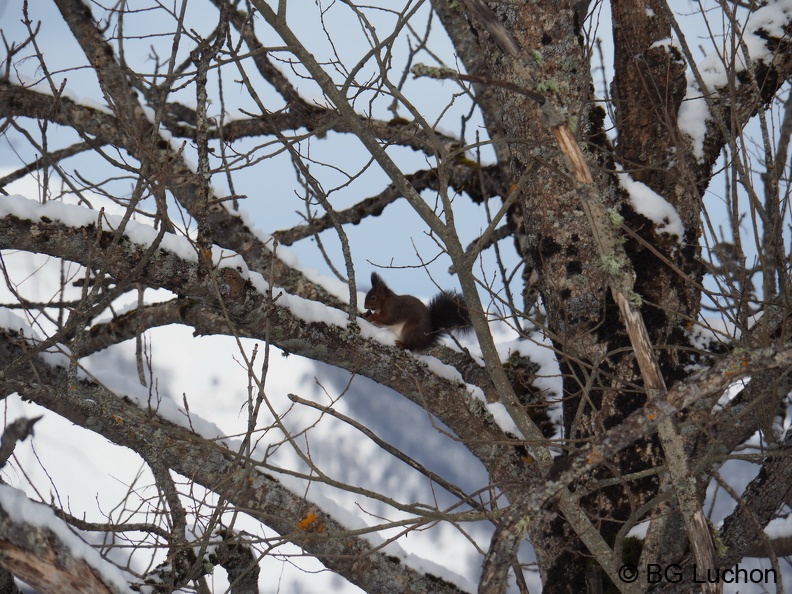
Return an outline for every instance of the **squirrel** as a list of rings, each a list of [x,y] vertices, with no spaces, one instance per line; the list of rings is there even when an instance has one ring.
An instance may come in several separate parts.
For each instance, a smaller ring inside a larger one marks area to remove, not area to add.
[[[428,307],[416,297],[409,295],[396,295],[377,273],[373,272],[371,276],[372,289],[367,293],[364,304],[367,311],[363,316],[368,321],[391,330],[397,337],[396,345],[400,348],[417,351],[423,351],[435,345],[443,333],[455,330],[464,332],[470,330],[471,325],[469,314],[462,296],[454,291],[445,291],[440,293],[431,300]]]

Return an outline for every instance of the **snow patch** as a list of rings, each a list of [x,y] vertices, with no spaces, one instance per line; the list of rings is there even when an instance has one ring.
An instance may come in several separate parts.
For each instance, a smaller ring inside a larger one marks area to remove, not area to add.
[[[724,47],[716,48],[697,66],[705,88],[701,89],[691,71],[688,75],[688,86],[686,95],[679,109],[678,118],[679,129],[690,137],[693,155],[701,162],[704,156],[704,142],[707,129],[707,122],[712,118],[703,93],[715,95],[718,89],[727,86],[730,74],[744,71],[749,64],[757,61],[768,62],[773,59],[773,50],[769,47],[764,37],[781,38],[785,37],[784,27],[792,20],[792,0],[776,0],[750,14],[745,26],[740,32],[739,44],[735,43],[736,49],[732,50],[731,38],[725,38]]]
[[[59,201],[49,201],[43,204],[20,195],[9,195],[0,200],[0,217],[13,216],[22,220],[39,221],[48,219],[75,228],[101,224],[103,228],[111,231],[117,229],[123,222],[122,216],[110,214],[76,205],[66,204]],[[197,262],[197,254],[195,248],[188,238],[165,233],[159,247],[175,254],[184,260]],[[124,235],[134,243],[145,246],[151,245],[159,233],[152,226],[129,220],[124,228]]]
[[[102,558],[96,549],[82,540],[70,530],[66,523],[56,517],[52,509],[44,505],[35,503],[29,499],[22,491],[7,485],[0,485],[0,506],[14,521],[49,530],[58,537],[67,548],[71,556],[84,561],[100,574],[103,580],[114,587],[118,593],[131,593],[127,579],[119,569]]]
[[[144,410],[152,409],[162,418],[176,425],[191,431],[208,440],[216,440],[233,451],[237,451],[241,446],[241,441],[225,437],[225,432],[216,425],[198,416],[192,412],[188,413],[177,405],[176,401],[168,394],[157,393],[142,385],[131,375],[119,374],[117,369],[96,370],[92,374],[93,378],[106,388],[121,397],[127,397],[140,408]]]
[[[118,228],[123,222],[122,217],[75,205],[65,204],[58,201],[51,201],[43,204],[35,200],[31,200],[19,195],[11,195],[0,200],[0,217],[13,216],[23,220],[39,221],[45,219],[57,221],[74,228],[95,225],[101,220],[102,227],[111,230]],[[318,302],[287,293],[281,289],[274,290],[278,305],[285,306],[297,317],[309,323],[321,322],[347,328],[348,322],[346,313]],[[259,273],[251,272],[240,255],[213,245],[213,263],[220,268],[231,268],[237,270],[243,278],[249,279],[262,295],[266,295],[270,286]],[[188,238],[167,233],[163,236],[159,247],[186,261],[198,262],[196,248]],[[145,246],[151,245],[159,233],[151,226],[130,220],[124,229],[124,235],[134,243]]]
[[[112,110],[106,105],[89,98],[77,96],[68,86],[64,86],[62,91],[58,88],[58,94],[60,98],[71,100],[74,104],[89,108],[109,115],[113,115]],[[30,78],[15,71],[14,76],[21,87],[32,90],[50,96],[54,96],[52,85],[46,78]],[[60,82],[54,76],[51,82],[59,88]],[[68,85],[68,79],[60,79],[66,80]]]
[[[315,269],[301,267],[298,257],[295,252],[282,246],[278,245],[275,251],[276,256],[289,267],[301,271],[306,278],[313,283],[324,288],[330,294],[344,303],[349,303],[349,292],[347,284],[335,278],[324,275]],[[229,203],[222,203],[231,217],[239,217],[252,234],[271,250],[275,244],[273,236],[259,229],[255,222],[244,209],[233,210]],[[366,294],[358,292],[358,302],[363,303]]]
[[[684,228],[680,216],[672,205],[661,196],[644,184],[634,180],[625,172],[619,168],[617,172],[621,187],[627,191],[632,205],[636,212],[650,219],[655,225],[658,232],[677,236],[677,241],[681,244]]]

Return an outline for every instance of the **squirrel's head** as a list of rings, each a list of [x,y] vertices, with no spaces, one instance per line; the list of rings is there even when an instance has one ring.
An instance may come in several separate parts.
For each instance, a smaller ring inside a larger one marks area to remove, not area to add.
[[[384,281],[376,272],[372,272],[371,279],[372,289],[367,292],[364,304],[365,308],[369,310],[375,311],[382,307],[382,304],[389,291],[387,286]]]

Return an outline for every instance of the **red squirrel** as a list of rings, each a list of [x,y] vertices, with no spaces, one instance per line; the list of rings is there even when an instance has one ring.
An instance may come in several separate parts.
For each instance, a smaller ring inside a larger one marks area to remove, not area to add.
[[[428,307],[416,297],[409,295],[396,295],[377,273],[373,272],[371,276],[372,289],[367,293],[364,304],[367,310],[363,317],[373,324],[390,329],[397,337],[396,345],[401,348],[420,351],[428,349],[437,343],[442,333],[454,330],[465,331],[470,330],[470,318],[462,296],[454,291],[441,292],[431,300]]]

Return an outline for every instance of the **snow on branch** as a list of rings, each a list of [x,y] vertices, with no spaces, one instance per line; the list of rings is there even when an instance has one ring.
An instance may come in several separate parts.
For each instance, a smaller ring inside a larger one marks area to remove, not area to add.
[[[249,465],[247,459],[240,459],[234,450],[177,425],[92,381],[72,382],[66,369],[48,365],[39,359],[32,365],[20,366],[0,379],[0,393],[18,392],[21,396],[105,437],[112,442],[139,452],[157,453],[157,462],[223,497],[232,505],[264,523],[284,537],[321,561],[327,567],[367,591],[430,591],[440,594],[460,594],[461,590],[453,584],[411,569],[392,556],[378,551],[360,534],[336,520],[319,505],[293,493],[261,468]],[[0,368],[5,368],[24,354],[29,347],[24,340],[10,333],[0,333]],[[403,584],[403,590],[384,589],[383,584]],[[89,591],[76,588],[66,588],[47,592]]]
[[[349,327],[346,314],[317,302],[304,299],[269,286],[259,273],[251,271],[236,254],[215,249],[216,281],[201,275],[194,249],[185,238],[171,237],[151,253],[151,231],[136,223],[128,222],[120,239],[110,229],[116,220],[103,216],[104,225],[99,229],[97,211],[49,203],[45,205],[18,197],[0,203],[0,249],[19,249],[59,257],[101,270],[120,280],[127,278],[132,270],[140,270],[134,282],[166,289],[181,297],[184,304],[180,309],[181,319],[193,326],[197,334],[229,334],[226,311],[237,335],[271,342],[279,348],[365,376],[404,395],[436,416],[459,436],[476,439],[470,450],[487,465],[500,456],[480,438],[488,434],[494,442],[502,442],[506,437],[502,429],[485,414],[475,397],[480,391],[488,392],[490,386],[478,365],[462,376],[442,371],[439,360],[430,366],[406,352],[387,348],[372,338],[393,341],[393,335],[358,318],[359,334]],[[371,361],[384,361],[383,365],[371,365]]]
[[[75,535],[63,521],[57,518],[49,507],[30,501],[23,492],[6,485],[0,485],[0,566],[28,584],[43,594],[61,594],[65,592],[79,592],[85,594],[106,594],[131,593],[127,580],[119,569],[101,557],[98,551]]]
[[[713,133],[728,137],[722,127],[727,119],[717,113],[722,107],[727,106],[735,113],[741,122],[747,121],[755,112],[761,102],[774,95],[775,87],[788,78],[791,66],[789,56],[789,35],[792,18],[792,3],[788,0],[775,0],[751,13],[746,23],[733,22],[735,34],[739,37],[733,40],[733,50],[728,41],[710,53],[703,61],[696,63],[679,26],[675,26],[675,33],[680,39],[669,40],[668,44],[679,44],[689,63],[693,65],[689,76],[686,96],[679,109],[678,120],[680,130],[690,138],[694,157],[700,162],[708,160],[706,138]],[[716,155],[720,147],[715,146],[711,152]],[[768,75],[768,70],[776,70],[773,76]]]

